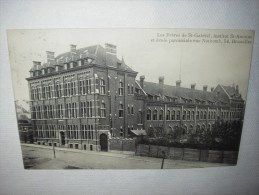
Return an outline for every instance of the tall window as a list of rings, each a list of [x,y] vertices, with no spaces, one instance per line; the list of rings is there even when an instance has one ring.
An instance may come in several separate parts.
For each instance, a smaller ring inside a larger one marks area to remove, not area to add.
[[[71,82],[71,91],[70,89],[71,93],[72,97],[74,95],[76,95],[76,87],[75,82]]]
[[[100,94],[105,94],[105,82],[102,78],[100,81]]]
[[[192,110],[191,119],[192,120],[194,120],[195,114],[194,110],[193,112]]]
[[[42,98],[45,99],[46,97],[46,86],[43,86],[42,89]]]
[[[86,112],[87,114],[86,103],[87,102],[80,102],[80,116],[82,117],[86,117],[87,116]]]
[[[92,117],[93,116],[93,112],[92,103],[93,102],[89,101],[87,103],[87,117]]]
[[[101,103],[100,112],[100,116],[102,117],[106,117],[106,108],[105,103]]]
[[[157,120],[157,110],[154,110],[153,113],[153,120]]]
[[[91,94],[91,80],[89,79],[88,78],[85,82],[85,89],[87,94]]]
[[[187,111],[187,120],[190,120],[190,111]]]
[[[34,106],[32,108],[32,119],[36,119],[36,110]]]
[[[183,120],[186,120],[186,111],[184,109],[183,114]]]
[[[77,116],[77,102],[76,104],[75,102],[71,104],[71,116],[72,118],[76,118]]]
[[[143,115],[142,112],[143,111],[138,111],[138,124],[143,124],[142,115]]]
[[[159,113],[159,120],[163,120],[164,116],[163,118],[164,113],[163,110],[160,110]]]
[[[64,96],[68,96],[68,83],[64,83]]]
[[[82,133],[82,139],[88,139],[88,134],[87,125],[81,125]]]
[[[204,111],[204,115],[203,119],[207,119],[207,113],[208,112]]]
[[[36,88],[36,99],[40,100],[41,99],[40,88],[38,85]]]
[[[124,116],[123,112],[124,112],[123,104],[121,102],[119,105],[119,117],[123,117]]]
[[[128,105],[127,110],[128,114],[130,114],[131,110],[130,109],[130,105]]]
[[[61,84],[56,84],[55,89],[56,93],[56,97],[59,98],[62,96],[61,88]]]
[[[172,111],[171,120],[175,120],[175,110]]]
[[[133,116],[134,112],[134,108],[132,104],[131,109],[131,113]]]
[[[147,120],[151,120],[151,110],[149,108],[147,111]]]
[[[200,114],[200,119],[203,119],[203,111],[201,111]]]
[[[166,116],[166,120],[170,120],[170,110],[167,110]]]
[[[199,111],[197,111],[196,118],[196,120],[199,120]]]
[[[123,87],[124,89],[123,83],[124,82],[120,82],[119,85],[119,95],[123,95],[124,94]]]
[[[180,111],[178,109],[177,114],[177,118],[175,119],[180,120]]]

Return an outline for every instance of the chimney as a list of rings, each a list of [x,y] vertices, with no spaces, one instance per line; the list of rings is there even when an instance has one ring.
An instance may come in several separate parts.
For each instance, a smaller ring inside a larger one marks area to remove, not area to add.
[[[236,92],[237,96],[239,93],[239,87],[240,86],[236,85]]]
[[[162,97],[164,96],[164,76],[160,76],[159,79],[159,92]]]
[[[47,63],[55,63],[55,61],[54,52],[48,51],[46,51],[47,57]]]
[[[214,87],[211,87],[211,92],[215,91],[214,90]]]
[[[70,44],[70,52],[72,53],[76,53],[76,45]]]
[[[181,80],[177,80],[176,83],[176,87],[180,87],[181,85]]]
[[[142,89],[144,88],[144,84],[145,76],[143,75],[141,76],[140,77],[140,85]]]
[[[41,62],[37,61],[33,61],[33,67],[36,67],[41,65]]]
[[[206,92],[207,91],[207,87],[209,86],[205,85],[203,87],[203,91]]]
[[[191,84],[191,89],[194,90],[196,85],[197,84]]]
[[[108,53],[116,56],[117,52],[117,46],[112,44],[106,43],[105,46],[106,53]]]

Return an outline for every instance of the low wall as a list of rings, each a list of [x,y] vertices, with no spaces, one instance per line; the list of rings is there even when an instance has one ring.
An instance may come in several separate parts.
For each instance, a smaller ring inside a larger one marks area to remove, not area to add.
[[[163,156],[163,151],[165,154],[165,158],[179,160],[200,161],[208,162],[225,163],[236,164],[238,155],[238,152],[234,151],[224,151],[206,150],[192,149],[186,148],[166,147],[162,146],[148,145],[139,144],[137,147],[136,151],[136,155],[153,157],[162,158]]]
[[[127,138],[120,138],[114,137],[110,139],[109,140],[110,151],[111,150],[128,151],[135,151],[136,147],[135,146],[135,139]]]

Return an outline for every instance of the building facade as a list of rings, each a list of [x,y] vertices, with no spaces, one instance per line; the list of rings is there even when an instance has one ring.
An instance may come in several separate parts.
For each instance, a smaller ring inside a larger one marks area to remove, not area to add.
[[[116,45],[106,44],[104,49],[100,44],[79,49],[74,45],[70,45],[70,51],[59,55],[55,57],[54,52],[47,51],[47,63],[33,61],[33,66],[27,79],[30,93],[30,102],[32,125],[34,132],[34,139],[36,144],[50,145],[80,149],[109,151],[108,139],[112,137],[130,137],[138,132],[153,131],[158,135],[162,133],[168,133],[178,127],[184,127],[184,134],[194,134],[198,131],[209,131],[217,119],[230,120],[239,120],[243,118],[244,102],[238,91],[238,86],[233,87],[219,85],[214,89],[208,92],[206,85],[202,90],[196,90],[194,83],[190,89],[181,87],[181,82],[177,81],[176,86],[164,85],[164,77],[159,77],[159,83],[146,82],[143,75],[136,81],[136,77],[138,73],[125,64],[124,59],[118,59]]]

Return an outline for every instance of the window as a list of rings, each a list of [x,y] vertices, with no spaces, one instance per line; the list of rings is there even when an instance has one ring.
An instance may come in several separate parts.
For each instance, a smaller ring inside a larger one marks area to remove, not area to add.
[[[171,120],[175,120],[175,110],[172,111]]]
[[[56,115],[58,115],[55,117],[59,118],[63,118],[63,111],[62,107],[63,105],[62,104],[58,104],[57,107]]]
[[[187,120],[190,120],[190,111],[187,111]]]
[[[181,115],[180,110],[178,110],[177,113],[177,118],[175,119],[180,120],[180,113]]]
[[[170,120],[170,110],[167,110],[166,119],[166,120]]]
[[[120,136],[123,137],[123,129],[124,128],[120,127]]]
[[[130,93],[131,95],[130,87],[129,83],[128,85],[128,91],[127,89],[129,95]]]
[[[81,125],[82,133],[82,139],[88,139],[88,134],[87,125]]]
[[[41,99],[40,88],[38,85],[36,88],[36,99],[40,100]]]
[[[59,98],[62,96],[61,88],[61,84],[56,84],[55,89],[56,93],[56,97]]]
[[[131,86],[131,94],[134,94],[134,88],[135,87]]]
[[[148,109],[147,112],[147,119],[148,121],[151,120],[151,110]]]
[[[119,95],[123,95],[124,93],[123,88],[124,90],[124,87],[123,82],[120,82],[119,85]]]
[[[163,120],[164,111],[162,110],[160,110],[159,113],[159,120]]]
[[[75,102],[71,104],[71,117],[73,118],[77,118],[77,102],[76,104]]]
[[[131,113],[133,116],[134,112],[134,108],[132,104],[131,109]]]
[[[153,113],[153,120],[157,120],[157,110],[154,110]]]
[[[64,96],[68,96],[68,83],[64,83]]]
[[[200,119],[203,119],[203,111],[201,111],[200,114]]]
[[[195,112],[193,111],[192,110],[191,120],[194,120],[195,116]]]
[[[196,120],[199,120],[199,111],[197,111],[196,118]]]
[[[80,59],[78,62],[78,66],[81,66],[82,65],[82,61]]]
[[[93,102],[89,101],[87,103],[87,117],[92,117],[93,116],[93,112],[92,103]]]
[[[130,111],[130,107],[129,104],[127,108],[128,114],[130,114],[131,110]]]
[[[88,78],[85,82],[85,89],[87,94],[91,94],[91,80],[89,79]]]
[[[76,95],[76,91],[75,82],[71,82],[71,91],[70,89],[71,93],[72,97],[74,95]]]
[[[119,108],[119,117],[123,117],[124,116],[123,113],[123,108],[124,110],[123,105],[124,104],[120,103]]]
[[[32,108],[32,119],[36,119],[36,111],[34,105]]]
[[[105,82],[102,78],[100,81],[100,94],[105,94]]]
[[[87,116],[86,113],[87,113],[86,108],[86,102],[80,102],[80,116],[82,117],[86,117]]]
[[[207,113],[208,112],[204,111],[204,115],[203,119],[207,119]]]
[[[143,111],[138,111],[138,124],[143,124],[142,115],[143,115],[142,112]]]
[[[101,103],[100,112],[100,116],[102,117],[106,117],[106,108],[105,103]]]
[[[184,109],[183,114],[183,120],[186,120],[186,111]]]

